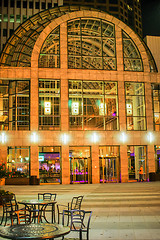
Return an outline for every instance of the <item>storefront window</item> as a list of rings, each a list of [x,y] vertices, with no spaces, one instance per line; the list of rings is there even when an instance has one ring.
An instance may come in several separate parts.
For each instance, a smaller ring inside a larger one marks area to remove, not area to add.
[[[111,182],[119,182],[120,180],[120,167],[119,150],[119,146],[102,146],[100,147],[99,148],[99,154],[100,172],[100,183]]]
[[[60,128],[60,82],[59,80],[43,79],[39,79],[39,129],[42,130],[59,130]]]
[[[153,108],[153,112],[154,126],[154,130],[156,131],[160,131],[160,84],[152,84],[152,94]]]
[[[155,157],[156,155],[155,162],[155,171],[158,173],[160,173],[160,146],[157,146],[156,144],[155,149]]]
[[[115,34],[114,25],[106,21],[98,19],[90,18],[79,18],[75,20],[68,21],[68,68],[97,69],[116,70],[116,60],[115,39]]]
[[[130,82],[126,82],[125,84],[125,88],[126,106],[127,126],[127,130],[146,130],[146,121],[145,104],[144,87],[144,83],[138,83]]]
[[[118,119],[118,110],[117,87],[117,82],[97,81],[77,81],[69,80],[69,114],[70,118],[69,121],[70,125],[70,129],[75,130],[91,130],[95,129],[100,130],[118,130],[119,126]]]
[[[47,147],[43,146],[45,147],[39,147],[39,168],[40,182],[43,183],[60,183],[61,181],[61,160],[60,162],[61,151],[60,147]]]
[[[146,146],[129,146],[127,147],[128,161],[128,174],[129,180],[133,181],[134,180],[138,181],[140,179],[139,174],[139,170],[142,165],[143,169],[143,180],[147,180],[147,169],[146,152]]]
[[[8,177],[29,177],[29,173],[30,155],[30,148],[28,147],[8,147],[8,156],[7,163]]]

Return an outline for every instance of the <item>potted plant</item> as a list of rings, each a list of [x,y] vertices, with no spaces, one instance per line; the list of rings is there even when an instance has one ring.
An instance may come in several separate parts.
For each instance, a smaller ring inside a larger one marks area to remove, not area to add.
[[[13,198],[14,193],[7,191],[3,189],[0,189],[0,205],[2,205],[2,199],[4,198],[10,200]]]
[[[6,169],[6,165],[3,163],[1,164],[0,165],[0,185],[5,185]]]

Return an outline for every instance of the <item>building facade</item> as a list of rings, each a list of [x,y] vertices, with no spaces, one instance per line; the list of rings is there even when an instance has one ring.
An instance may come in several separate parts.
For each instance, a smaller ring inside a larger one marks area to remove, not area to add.
[[[82,5],[91,7],[96,8],[101,10],[106,11],[116,17],[123,21],[131,27],[141,36],[142,36],[142,19],[141,4],[141,0],[75,0],[63,0],[64,5],[68,4],[71,5]]]
[[[41,183],[60,183],[64,184],[81,183],[129,182],[139,180],[139,167],[143,166],[143,177],[146,182],[149,178],[149,173],[159,171],[160,167],[160,77],[153,58],[145,44],[131,28],[121,21],[108,13],[87,7],[61,6],[38,13],[22,24],[14,33],[7,43],[1,55],[0,62],[0,125],[1,129],[0,136],[0,148],[1,162],[6,164],[8,172],[8,177],[18,174],[24,177],[37,176]]]
[[[41,11],[54,7],[63,5],[63,0],[24,0],[26,1],[20,0],[0,0],[0,51],[2,50],[8,38],[14,33],[15,29],[30,17]]]

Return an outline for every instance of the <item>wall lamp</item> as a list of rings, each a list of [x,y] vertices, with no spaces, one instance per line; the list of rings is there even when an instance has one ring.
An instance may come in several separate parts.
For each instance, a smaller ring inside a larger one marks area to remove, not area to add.
[[[152,132],[148,132],[147,135],[147,139],[149,143],[152,143],[154,140],[154,136]]]
[[[0,136],[0,140],[2,144],[6,143],[7,139],[6,133],[2,132]]]
[[[37,143],[38,141],[38,136],[36,132],[33,132],[31,135],[31,142],[33,143]]]
[[[70,138],[70,136],[68,134],[64,133],[62,134],[61,135],[61,142],[65,145],[69,142]]]
[[[95,132],[90,135],[90,139],[92,143],[98,143],[100,139],[100,136]]]

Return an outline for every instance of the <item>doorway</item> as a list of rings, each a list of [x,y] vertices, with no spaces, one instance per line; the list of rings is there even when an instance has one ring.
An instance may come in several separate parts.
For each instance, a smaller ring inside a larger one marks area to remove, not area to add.
[[[117,146],[102,146],[104,147],[100,147],[99,150],[100,154],[99,155],[100,173],[100,183],[113,182],[119,182],[120,180],[120,168],[119,151],[119,147]]]
[[[90,147],[70,147],[69,153],[70,167],[70,182],[74,184],[75,183],[91,183],[91,164],[90,151]]]

